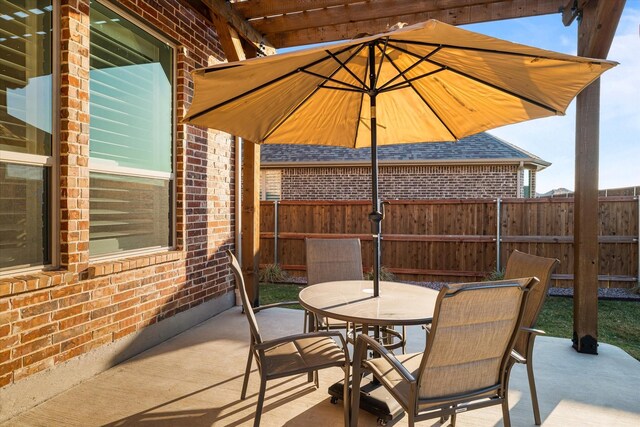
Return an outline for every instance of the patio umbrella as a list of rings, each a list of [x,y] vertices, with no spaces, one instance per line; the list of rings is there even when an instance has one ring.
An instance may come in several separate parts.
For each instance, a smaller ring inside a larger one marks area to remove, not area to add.
[[[585,87],[617,63],[572,56],[503,41],[432,20],[386,33],[285,54],[214,66],[194,71],[193,78],[195,83],[193,101],[183,122],[222,130],[260,144],[309,144],[354,147],[371,147],[372,177],[372,211],[369,215],[374,239],[374,295],[378,296],[380,264],[380,225],[382,218],[378,193],[378,169],[377,146],[398,143],[454,141],[469,135],[504,125],[552,115],[562,115],[573,98]]]

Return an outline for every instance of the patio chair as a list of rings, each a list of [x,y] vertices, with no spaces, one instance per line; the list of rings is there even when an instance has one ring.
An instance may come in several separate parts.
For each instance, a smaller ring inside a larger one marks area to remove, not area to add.
[[[363,270],[360,239],[354,238],[323,239],[318,238],[305,238],[306,256],[307,286],[325,282],[348,280],[363,280]],[[353,338],[356,325],[351,325],[341,320],[323,317],[315,319],[317,329],[334,330],[345,330],[349,341]],[[403,327],[402,335],[391,328],[385,328],[381,334],[387,338],[388,347],[398,348],[402,347],[404,353],[405,339],[405,331]],[[305,331],[307,326],[308,319],[313,318],[308,312],[305,321]],[[398,341],[393,345],[393,337]]]
[[[437,298],[432,325],[424,352],[395,356],[365,334],[358,336],[353,363],[353,375],[351,427],[357,426],[360,395],[361,372],[366,371],[371,372],[407,412],[409,427],[417,421],[433,418],[450,419],[453,426],[458,413],[501,403],[505,427],[509,427],[507,366],[523,315],[527,291],[538,279],[526,278],[522,279],[449,285],[443,286]],[[366,359],[368,348],[381,356],[376,358]]]
[[[253,357],[255,356],[261,380],[254,422],[254,427],[259,426],[264,400],[267,380],[307,373],[309,382],[314,382],[316,387],[319,387],[317,370],[333,367],[339,367],[343,369],[345,374],[345,384],[343,392],[348,395],[348,381],[350,367],[348,349],[344,339],[340,333],[327,331],[292,335],[265,341],[261,336],[253,308],[250,303],[239,264],[231,251],[226,251],[230,259],[231,266],[241,298],[243,309],[249,323],[251,336],[249,352],[240,399],[245,399]],[[348,425],[348,401],[344,401],[345,425]],[[334,338],[341,342],[341,347],[335,342]]]
[[[537,335],[545,334],[542,330],[535,329],[537,320],[547,295],[551,280],[551,275],[559,263],[558,259],[541,257],[514,250],[507,262],[504,279],[512,279],[522,277],[538,277],[539,283],[533,287],[527,299],[521,328],[516,340],[509,367],[509,372],[515,363],[520,363],[526,365],[533,409],[535,424],[540,425],[541,421],[533,369],[533,357],[534,342]]]

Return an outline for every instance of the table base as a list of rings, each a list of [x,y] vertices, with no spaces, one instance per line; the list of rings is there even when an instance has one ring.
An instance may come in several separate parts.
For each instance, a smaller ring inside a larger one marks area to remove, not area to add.
[[[383,385],[373,379],[374,378],[364,377],[361,382],[360,408],[370,413],[378,418],[378,424],[383,425],[392,420],[399,418],[404,414],[404,410],[386,389]],[[340,381],[330,386],[328,391],[333,401],[343,400],[343,381]]]

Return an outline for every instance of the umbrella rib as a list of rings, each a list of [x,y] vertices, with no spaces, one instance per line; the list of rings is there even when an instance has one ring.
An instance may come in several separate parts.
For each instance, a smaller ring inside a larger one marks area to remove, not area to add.
[[[509,95],[534,105],[551,112],[557,115],[562,113],[557,110],[543,103],[534,100],[525,96],[501,87],[487,81],[478,78],[456,69],[450,66],[445,65],[432,59],[427,59],[428,62],[434,65],[445,68],[447,70],[479,83],[487,86],[498,91]],[[412,52],[397,46],[395,47],[397,49],[409,55],[416,57],[420,57],[420,56]]]
[[[415,87],[410,81],[408,84],[414,92],[421,100],[431,111],[440,122],[447,130],[454,139],[456,140],[460,139],[458,137],[450,128],[433,108],[427,100],[423,96]],[[392,65],[400,74],[406,81],[406,76],[402,73],[398,66],[395,64],[391,58],[387,58]]]
[[[500,54],[523,57],[552,60],[566,62],[576,62],[574,58],[560,58],[544,55],[528,54],[530,53],[508,51],[504,50],[490,49],[468,46],[461,46],[438,43],[421,42],[413,40],[390,39],[391,42],[423,46],[438,47],[438,46],[444,49],[461,50],[466,50],[478,52]],[[601,64],[601,61],[586,61],[586,63],[597,64]]]
[[[324,75],[307,70],[302,69],[301,72],[307,74],[326,80],[319,85],[322,86],[328,81],[341,85],[346,86],[345,90],[352,90],[357,91],[362,93],[363,89],[355,85],[325,76]],[[335,75],[338,70],[337,70],[331,74]],[[339,88],[334,88],[337,89]]]
[[[375,79],[374,88],[376,88],[382,69],[383,62],[387,51],[388,43],[389,40],[387,36],[384,40],[384,46],[382,49],[380,48],[378,43],[376,43],[376,46],[382,53],[378,67],[378,68]]]
[[[396,80],[398,79],[420,64],[425,61],[431,56],[438,52],[442,47],[438,47],[427,55],[419,58],[420,59],[403,71],[399,72],[399,74],[394,77],[381,86],[378,90],[381,91]],[[386,55],[386,52],[381,52],[385,55]],[[397,48],[397,47],[392,45],[392,47]]]
[[[405,81],[392,85],[383,89],[378,90],[379,93],[383,93],[399,89],[403,89],[409,87],[411,82],[427,77],[440,72],[446,70],[446,67],[440,67],[439,69],[431,71],[427,73],[424,73],[415,77],[409,78],[405,76]]]
[[[326,88],[325,84],[327,80],[332,78],[341,68],[339,65],[329,76],[320,76],[325,80],[314,88],[314,90],[310,93],[297,105],[270,130],[266,134],[263,140],[265,140],[268,138],[278,129],[297,111],[321,88]],[[349,89],[345,88],[330,88],[337,90],[342,90],[358,92],[362,92],[361,88],[357,88],[358,90]],[[347,61],[349,61],[363,49],[361,47],[351,54]]]
[[[338,63],[342,69],[346,70],[358,83],[360,83],[365,90],[369,90],[369,89],[365,82],[358,77],[351,69],[346,66],[347,63],[352,60],[355,55],[350,56],[347,61],[343,62],[338,59],[333,53],[327,50],[326,53]],[[360,45],[358,50],[357,50],[356,54],[360,52],[364,47],[364,45]]]
[[[346,91],[360,93],[365,93],[367,92],[359,88],[357,89],[347,88],[343,87],[329,86],[322,84],[321,84],[317,87],[324,89],[336,90],[341,91]]]
[[[367,92],[362,92],[360,98],[358,113],[357,117],[355,121],[354,143],[354,148],[356,147],[360,126],[360,112],[362,111],[362,107],[364,102],[365,93]],[[365,67],[365,76],[367,75],[368,71],[368,62],[367,60],[367,64]]]
[[[264,88],[287,78],[299,72],[304,69],[314,66],[328,60],[333,57],[335,60],[335,55],[338,55],[347,51],[354,46],[347,46],[334,54],[326,51],[331,56],[326,56],[318,59],[304,66],[288,72],[282,75],[244,92],[229,99],[207,108],[200,112],[196,113],[194,115],[184,118],[191,120],[196,119],[215,110]],[[349,58],[351,58],[363,48],[361,47]]]

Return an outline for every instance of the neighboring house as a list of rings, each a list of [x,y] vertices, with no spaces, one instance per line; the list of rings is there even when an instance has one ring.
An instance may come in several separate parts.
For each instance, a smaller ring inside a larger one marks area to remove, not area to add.
[[[633,196],[638,196],[640,193],[640,186],[633,186],[629,187],[616,188],[602,189],[599,190],[599,196],[602,197]],[[564,188],[557,188],[559,189],[554,189],[542,194],[538,193],[535,197],[574,197],[574,191]]]
[[[403,144],[379,147],[379,187],[380,197],[386,199],[482,198],[487,197],[528,197],[535,194],[536,173],[550,165],[550,163],[488,133],[479,133],[456,142]],[[261,195],[263,200],[281,199],[286,200],[348,200],[369,199],[371,195],[370,149],[354,149],[339,147],[300,145],[262,145],[261,150]]]
[[[553,189],[547,192],[543,193],[538,193],[537,192],[536,197],[572,197],[574,193],[574,192],[568,189],[561,187],[562,188]]]

